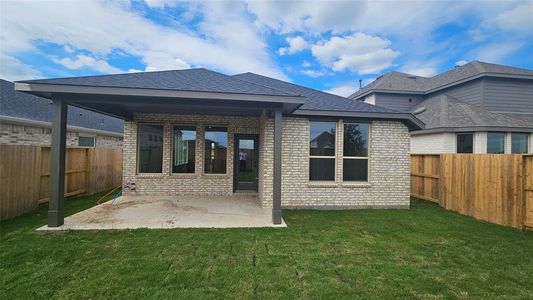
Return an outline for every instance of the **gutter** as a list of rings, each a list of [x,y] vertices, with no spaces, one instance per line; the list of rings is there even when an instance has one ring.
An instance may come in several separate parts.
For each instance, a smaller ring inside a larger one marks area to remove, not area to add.
[[[39,127],[47,128],[51,128],[52,126],[51,122],[33,120],[8,116],[0,115],[0,122],[4,123],[8,123],[20,125]],[[70,125],[67,125],[67,130],[73,132],[80,132],[104,136],[123,137],[123,133],[120,133],[102,130],[88,128]]]

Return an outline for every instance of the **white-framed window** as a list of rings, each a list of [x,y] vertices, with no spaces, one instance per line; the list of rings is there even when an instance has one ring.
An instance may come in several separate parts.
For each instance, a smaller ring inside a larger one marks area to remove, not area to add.
[[[151,123],[139,123],[138,126],[137,138],[138,160],[138,173],[162,173],[163,151],[163,142],[164,128],[163,124]]]
[[[81,147],[95,147],[95,142],[96,138],[95,136],[85,135],[81,135],[81,133],[78,137],[78,146]]]
[[[501,154],[505,153],[505,134],[501,132],[488,132],[487,135],[487,153],[496,154]]]
[[[529,149],[528,150],[529,139],[528,141],[529,134],[527,133],[511,133],[511,153],[515,154],[528,153]]]
[[[369,139],[370,125],[366,123],[344,123],[343,128],[343,181],[361,181],[368,182],[369,158],[369,147],[370,141]]]
[[[336,159],[336,140],[337,122],[315,122],[311,121],[310,124],[309,154],[310,152],[309,165],[309,181],[335,181]]]
[[[196,126],[186,125],[173,125],[172,130],[172,161],[171,172],[175,174],[184,173],[195,173],[196,143],[196,134],[197,136]]]

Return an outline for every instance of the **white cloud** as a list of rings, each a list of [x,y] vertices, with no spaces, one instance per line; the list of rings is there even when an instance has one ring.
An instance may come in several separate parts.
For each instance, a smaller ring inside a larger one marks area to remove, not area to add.
[[[493,19],[492,19],[495,25],[504,30],[511,31],[519,31],[531,35],[533,34],[533,2],[530,1],[523,4],[502,12]]]
[[[26,64],[24,64],[17,59],[13,57],[5,55],[0,53],[0,78],[7,80],[13,81],[17,80],[30,79],[42,78],[42,74],[31,66]]]
[[[455,66],[460,66],[464,65],[468,63],[468,61],[464,60],[460,60],[456,62],[455,61]]]
[[[145,2],[149,7],[154,8],[164,8],[165,6],[172,7],[177,5],[179,3],[184,1],[176,0],[145,0]]]
[[[312,66],[310,65],[312,64],[307,61],[303,61],[302,63],[302,67],[307,67],[305,68]]]
[[[391,42],[376,36],[372,36],[362,33],[357,33],[352,35],[344,37],[335,36],[328,40],[320,42],[311,47],[313,56],[317,58],[321,64],[337,71],[349,70],[361,74],[371,74],[379,72],[393,65],[394,59],[398,57],[400,53],[389,48]]]
[[[53,61],[64,66],[66,68],[75,70],[77,69],[90,68],[102,73],[120,73],[124,71],[110,65],[104,60],[98,60],[92,57],[85,55],[78,55],[75,59],[69,58],[53,58]]]
[[[2,11],[0,39],[0,53],[8,54],[37,51],[34,45],[35,41],[54,43],[60,45],[67,45],[77,51],[82,50],[84,54],[104,59],[115,53],[122,53],[126,55],[137,56],[149,67],[161,68],[158,59],[165,53],[168,64],[181,67],[188,65],[202,65],[225,72],[233,73],[251,71],[286,80],[286,75],[275,65],[269,53],[261,32],[247,17],[245,4],[237,2],[210,2],[203,4],[203,18],[198,25],[199,32],[179,31],[173,27],[169,27],[157,24],[145,18],[139,13],[133,12],[128,5],[122,2],[100,1],[62,1],[50,6],[50,2],[33,1],[31,2],[2,2]]]
[[[472,55],[475,60],[479,60],[487,62],[497,63],[507,56],[511,55],[511,54],[519,49],[523,46],[522,42],[510,42],[508,43],[495,43],[487,45],[488,46],[481,47],[472,51]]]
[[[354,84],[348,84],[340,85],[324,91],[325,92],[345,97],[349,96],[358,90],[358,85]]]
[[[435,61],[432,61],[428,62],[412,62],[404,64],[400,70],[402,72],[414,75],[425,77],[431,77],[437,74],[438,73],[437,66],[436,68],[437,62]]]
[[[325,76],[330,74],[325,70],[321,70],[303,69],[305,70],[301,70],[300,73],[301,74],[311,77],[316,78]]]
[[[300,52],[308,48],[309,46],[308,44],[302,36],[297,36],[293,37],[287,37],[286,40],[289,45],[288,47],[283,47],[278,49],[279,56],[280,55],[286,55],[286,54],[290,55],[295,53]]]

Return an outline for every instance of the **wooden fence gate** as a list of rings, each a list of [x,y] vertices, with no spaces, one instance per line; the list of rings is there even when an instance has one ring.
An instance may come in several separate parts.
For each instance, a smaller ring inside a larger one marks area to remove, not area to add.
[[[36,209],[40,203],[44,203],[48,201],[50,169],[50,147],[18,145],[0,145],[0,220],[9,219]],[[67,148],[65,162],[65,196],[72,196],[82,194],[90,194],[107,190],[120,185],[122,181],[122,149],[84,148]]]
[[[435,202],[447,209],[493,223],[518,228],[533,227],[533,155],[506,154],[431,154],[425,155],[412,154],[411,159],[411,196]]]

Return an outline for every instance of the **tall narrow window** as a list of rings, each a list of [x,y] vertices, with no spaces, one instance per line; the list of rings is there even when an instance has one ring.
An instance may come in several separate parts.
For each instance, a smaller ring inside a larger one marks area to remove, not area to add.
[[[512,150],[511,152],[516,154],[523,153],[528,153],[528,134],[522,133],[512,133],[511,138]]]
[[[498,154],[503,154],[505,151],[505,137],[504,133],[500,133],[490,132],[487,135],[487,153]]]
[[[163,142],[163,125],[155,124],[138,124],[138,173],[162,173]]]
[[[310,122],[310,155],[309,178],[310,180],[325,181],[335,181],[335,145],[336,123],[332,122]]]
[[[457,153],[473,153],[473,133],[458,133],[457,136]]]
[[[205,145],[204,168],[204,172],[210,174],[225,174],[227,167],[227,148],[228,144],[227,139],[227,128],[221,127],[207,126],[205,129]]]
[[[368,156],[369,134],[369,124],[354,124],[346,123],[344,126],[344,131],[343,138],[344,136],[343,149],[343,181],[368,181]]]
[[[191,126],[179,126],[175,125],[177,126],[173,126],[173,146],[172,169],[172,173],[194,173],[195,171],[196,128],[197,127]]]

